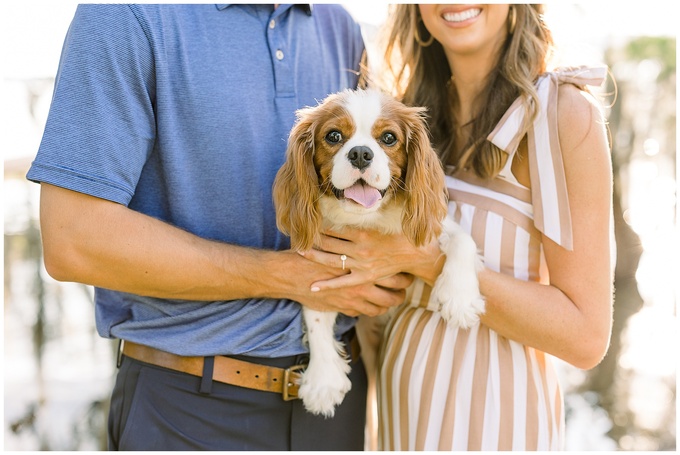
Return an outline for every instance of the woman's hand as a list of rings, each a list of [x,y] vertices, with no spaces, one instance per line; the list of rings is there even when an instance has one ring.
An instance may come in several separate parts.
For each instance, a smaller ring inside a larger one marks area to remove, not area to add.
[[[384,234],[377,231],[346,227],[339,231],[325,231],[317,248],[299,253],[306,258],[320,264],[341,269],[344,267],[348,272],[337,277],[313,283],[311,288],[314,292],[372,283],[379,285],[384,284],[384,280],[398,274],[409,274],[418,277],[432,285],[441,271],[445,258],[436,239],[421,247],[414,247],[403,234]]]
[[[294,300],[309,308],[321,311],[330,311],[339,312],[349,316],[357,316],[361,315],[376,316],[383,314],[391,308],[403,303],[405,296],[405,291],[413,281],[413,276],[406,274],[395,274],[376,283],[372,282],[360,283],[343,287],[330,287],[312,290],[310,283],[337,280],[350,271],[339,268],[326,266],[300,256],[295,251],[273,252],[276,265],[274,269],[275,273],[271,278],[275,288],[283,290],[281,294],[274,297]],[[299,285],[306,282],[304,286]],[[263,265],[267,264],[266,260]]]

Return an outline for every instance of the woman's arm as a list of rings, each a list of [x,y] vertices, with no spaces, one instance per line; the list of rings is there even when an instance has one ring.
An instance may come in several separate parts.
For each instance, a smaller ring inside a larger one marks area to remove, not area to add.
[[[339,311],[352,316],[359,314],[380,314],[403,300],[403,290],[411,280],[401,274],[383,282],[385,287],[364,283],[347,289],[326,293],[322,296],[309,290],[313,281],[330,278],[342,274],[337,269],[320,266],[290,251],[280,252],[247,248],[203,239],[161,221],[129,209],[119,204],[43,183],[41,187],[41,224],[45,263],[48,273],[59,281],[74,281],[114,290],[161,298],[204,300],[228,300],[244,298],[288,298],[319,310]]]
[[[480,287],[487,300],[487,310],[481,321],[506,337],[549,353],[583,369],[593,368],[602,359],[608,347],[612,317],[613,293],[612,285],[613,269],[611,254],[612,170],[604,120],[594,103],[588,99],[588,95],[571,85],[562,85],[559,92],[558,121],[571,212],[574,243],[573,251],[568,251],[544,236],[543,243],[546,261],[550,277],[549,285],[524,282],[487,270],[480,273]]]

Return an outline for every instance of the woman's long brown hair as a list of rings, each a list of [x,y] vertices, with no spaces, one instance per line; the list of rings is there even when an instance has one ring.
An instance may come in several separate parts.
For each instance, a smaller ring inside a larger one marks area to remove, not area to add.
[[[449,81],[452,75],[442,45],[435,40],[430,46],[422,47],[416,39],[416,29],[421,42],[431,37],[423,24],[417,4],[398,4],[391,7],[386,31],[385,62],[387,66],[388,83],[393,89],[393,93],[408,105],[423,106],[428,109],[430,131],[433,143],[443,163],[452,164],[458,169],[469,169],[482,178],[494,177],[503,167],[504,153],[486,139],[515,99],[521,96],[525,101],[529,114],[524,125],[525,130],[536,115],[535,108],[537,97],[535,86],[536,79],[544,72],[553,49],[552,34],[542,19],[543,5],[517,4],[510,5],[515,9],[516,19],[514,29],[505,42],[495,70],[489,75],[485,88],[476,99],[473,118],[467,125],[457,125],[453,113],[458,101],[455,91],[451,89]],[[469,139],[466,144],[458,144],[454,132],[462,126],[470,129]]]

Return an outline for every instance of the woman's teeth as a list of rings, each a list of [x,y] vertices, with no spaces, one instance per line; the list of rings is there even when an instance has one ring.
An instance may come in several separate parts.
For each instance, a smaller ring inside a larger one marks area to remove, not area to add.
[[[481,9],[475,8],[477,9],[469,9],[461,12],[451,13],[445,13],[443,16],[444,19],[449,22],[462,22],[477,16],[481,13]]]

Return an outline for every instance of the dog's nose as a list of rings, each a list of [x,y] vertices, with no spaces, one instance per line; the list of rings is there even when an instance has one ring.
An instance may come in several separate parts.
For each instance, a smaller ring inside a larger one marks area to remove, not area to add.
[[[363,170],[371,164],[374,154],[370,148],[365,146],[356,146],[349,150],[348,159],[352,165],[354,167],[360,170]]]

